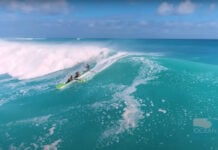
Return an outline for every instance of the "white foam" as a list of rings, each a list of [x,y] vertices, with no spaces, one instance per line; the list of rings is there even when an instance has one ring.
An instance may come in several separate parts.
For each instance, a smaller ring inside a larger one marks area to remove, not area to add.
[[[20,120],[14,122],[10,122],[6,124],[9,125],[11,125],[15,123],[16,124],[31,123],[36,125],[36,126],[43,123],[47,122],[51,116],[50,113],[49,115],[37,117],[32,118],[28,119]]]
[[[57,149],[58,144],[62,141],[61,140],[60,138],[59,140],[57,140],[50,144],[46,145],[45,145],[43,149],[46,150],[57,150],[58,148]]]
[[[27,149],[23,147],[25,147],[25,143],[21,142],[23,143],[20,143],[20,145],[16,146],[13,144],[12,143],[9,147],[9,150],[18,150],[22,149],[26,150]]]
[[[122,118],[118,121],[118,126],[110,128],[103,133],[103,139],[122,133],[127,130],[132,129],[130,128],[135,128],[138,126],[138,122],[142,119],[144,118],[143,112],[140,110],[141,105],[138,101],[138,99],[133,95],[136,91],[138,86],[144,84],[146,84],[148,81],[156,79],[156,74],[166,69],[165,67],[161,66],[155,62],[150,60],[143,57],[134,57],[130,59],[135,63],[139,63],[142,65],[141,66],[138,72],[138,76],[136,76],[131,85],[123,89],[125,90],[121,91],[118,91],[115,95],[117,96],[113,96],[117,99],[119,99],[123,100],[126,106],[122,114]],[[147,118],[151,114],[146,114]]]
[[[55,127],[55,123],[49,130],[49,135],[53,135],[54,133]]]
[[[160,108],[159,107],[158,111],[165,114],[166,112],[167,114],[167,110]]]
[[[165,99],[161,99],[161,102],[164,103],[165,103],[166,100]]]
[[[44,116],[36,117],[29,119],[17,121],[17,123],[28,123],[33,122],[39,124],[41,124],[48,121],[48,120],[51,116],[52,115],[48,115]]]
[[[146,117],[150,117],[151,114],[150,113],[146,113]]]
[[[94,69],[92,70],[95,71],[100,72],[105,69],[112,65],[114,63],[118,60],[128,55],[124,52],[120,52],[118,53],[117,53],[109,57],[98,61],[98,63]]]
[[[123,120],[120,122],[124,122],[125,126],[124,126],[126,129],[131,128],[133,128],[137,126],[137,122],[144,117],[143,114],[143,113],[140,109],[140,104],[137,100],[132,94],[136,92],[137,89],[136,88],[140,85],[145,84],[149,81],[155,79],[155,74],[158,73],[164,69],[165,68],[152,61],[143,57],[136,57],[138,58],[133,58],[134,61],[142,63],[142,65],[139,71],[138,75],[134,80],[131,86],[127,87],[122,93],[121,95],[125,102],[126,106],[123,113]]]
[[[0,106],[2,106],[5,102],[6,104],[6,100],[1,100],[0,98]]]
[[[33,143],[30,144],[33,146],[34,150],[37,150],[39,146],[37,144]]]
[[[106,56],[109,52],[110,49],[95,45],[73,44],[68,43],[56,44],[54,43],[50,44],[46,44],[22,42],[0,41],[0,47],[1,51],[0,56],[0,74],[8,74],[14,77],[21,79],[28,79],[42,76],[63,69],[72,67],[80,63],[83,63],[92,60],[98,60]]]

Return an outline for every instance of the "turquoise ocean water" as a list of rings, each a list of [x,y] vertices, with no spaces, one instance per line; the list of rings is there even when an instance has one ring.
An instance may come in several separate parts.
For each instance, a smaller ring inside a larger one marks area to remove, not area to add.
[[[0,41],[0,150],[10,149],[15,150],[29,150],[36,149],[53,150],[57,149],[64,150],[187,150],[218,150],[218,40],[173,40],[113,39],[5,39]],[[74,83],[62,90],[58,90],[54,87],[59,83],[66,81],[69,76],[77,71],[83,70],[86,63],[90,63],[92,70],[84,77],[87,81],[83,83]]]

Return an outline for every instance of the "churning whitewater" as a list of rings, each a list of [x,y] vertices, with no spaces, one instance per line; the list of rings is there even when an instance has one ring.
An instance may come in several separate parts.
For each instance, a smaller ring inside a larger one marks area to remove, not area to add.
[[[99,149],[112,150],[133,149],[137,150],[148,149],[161,150],[165,149],[174,150],[192,149],[197,146],[199,150],[208,149],[214,150],[217,146],[217,133],[203,134],[203,138],[199,138],[199,134],[194,129],[200,130],[199,118],[216,118],[218,111],[218,77],[218,63],[214,59],[214,51],[209,51],[206,58],[198,53],[198,42],[202,44],[202,41],[188,42],[184,40],[177,41],[171,40],[156,40],[86,39],[18,39],[8,40],[4,39],[0,41],[0,122],[0,149],[36,149],[53,150],[58,149],[95,150]],[[82,71],[87,63],[91,68],[85,77],[86,81],[82,83],[76,82],[61,90],[55,89],[56,85],[66,81],[70,75],[74,75],[78,71]],[[179,43],[187,46],[192,53],[187,53],[186,48],[182,50],[178,48]],[[204,48],[211,50],[210,46],[205,42]],[[212,119],[211,128],[217,123]],[[213,43],[218,49],[218,44]]]

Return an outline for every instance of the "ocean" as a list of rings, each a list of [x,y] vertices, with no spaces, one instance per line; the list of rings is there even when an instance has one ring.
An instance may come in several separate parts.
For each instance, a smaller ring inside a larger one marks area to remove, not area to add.
[[[0,46],[0,150],[36,150],[40,149],[49,150],[165,150],[218,150],[218,40],[185,40],[111,39],[85,39],[81,38],[71,39],[23,38],[16,38],[12,39],[0,39]],[[55,89],[56,85],[66,81],[70,75],[74,75],[78,71],[82,71],[87,63],[91,66],[91,71],[83,78],[87,81],[82,83],[76,82],[61,90]]]

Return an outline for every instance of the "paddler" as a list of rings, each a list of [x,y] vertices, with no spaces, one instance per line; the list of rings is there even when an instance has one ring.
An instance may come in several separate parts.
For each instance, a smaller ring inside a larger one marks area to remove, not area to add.
[[[77,79],[80,75],[81,74],[77,71],[75,74],[74,79]]]
[[[74,79],[72,75],[71,75],[66,82],[66,84],[72,81],[74,80],[72,79]]]

